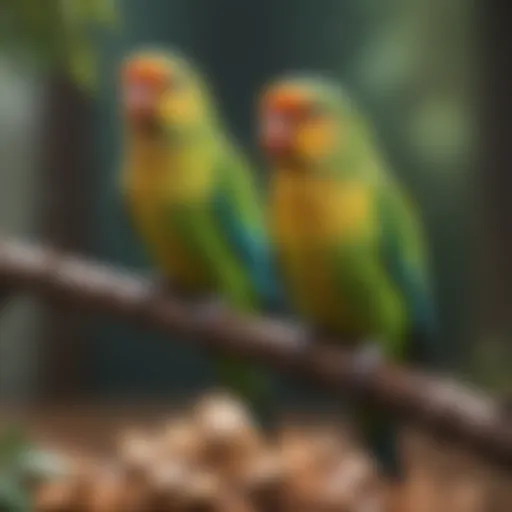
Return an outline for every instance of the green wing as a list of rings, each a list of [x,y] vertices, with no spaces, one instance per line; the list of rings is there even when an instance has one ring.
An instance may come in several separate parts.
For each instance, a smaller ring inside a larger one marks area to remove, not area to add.
[[[408,334],[409,340],[408,355],[413,361],[428,364],[435,364],[439,363],[441,355],[438,347],[436,314],[428,269],[427,259],[422,230],[413,207],[401,190],[394,186],[389,186],[382,189],[378,199],[378,215],[381,225],[381,258],[386,272],[398,290],[407,308],[410,328]]]
[[[167,212],[169,221],[180,230],[181,236],[202,262],[215,284],[214,291],[226,301],[230,307],[238,311],[253,312],[258,310],[258,298],[249,274],[243,264],[243,258],[239,254],[222,216],[225,212],[219,212],[219,194],[225,194],[223,207],[231,209],[234,216],[236,216],[238,201],[245,198],[229,194],[233,192],[225,188],[226,182],[226,167],[220,167],[215,187],[208,204],[192,206],[193,211],[187,207]],[[265,374],[260,368],[237,358],[221,357],[214,360],[221,382],[235,389],[251,402],[252,406],[258,408],[263,407],[269,396],[269,382]],[[243,226],[244,212],[240,208],[239,213]]]
[[[285,310],[284,297],[278,280],[275,259],[263,217],[263,199],[249,168],[244,162],[234,158],[226,161],[219,173],[221,178],[214,197],[214,218],[220,234],[229,246],[252,289],[251,295],[255,296],[258,307],[273,312]]]
[[[372,249],[367,244],[356,239],[349,241],[342,241],[333,249],[334,278],[346,305],[348,318],[354,332],[374,339],[380,343],[386,355],[393,359],[400,359],[404,356],[406,319],[404,306],[400,296],[396,293],[384,268]]]

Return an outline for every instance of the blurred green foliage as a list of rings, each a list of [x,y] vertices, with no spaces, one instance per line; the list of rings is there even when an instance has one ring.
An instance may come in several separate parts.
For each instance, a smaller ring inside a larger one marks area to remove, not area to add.
[[[0,4],[0,50],[15,55],[18,59],[33,64],[54,67],[65,71],[82,86],[89,88],[96,83],[97,43],[98,31],[116,29],[119,20],[115,0],[3,0]]]
[[[31,441],[27,432],[21,427],[13,424],[0,428],[0,512],[30,512],[32,508],[30,501],[29,493],[26,483],[33,479],[38,480],[61,476],[67,474],[67,467],[63,460],[55,453],[42,451]]]
[[[475,383],[496,394],[507,396],[512,396],[512,375],[510,371],[510,361],[512,361],[512,348],[508,339],[502,339],[500,336],[492,338],[489,334],[486,339],[476,343],[472,352],[470,362],[468,369],[468,375]]]
[[[14,461],[17,461],[28,445],[28,440],[25,432],[17,426],[10,425],[3,428],[0,432],[0,471],[7,467],[12,466]]]

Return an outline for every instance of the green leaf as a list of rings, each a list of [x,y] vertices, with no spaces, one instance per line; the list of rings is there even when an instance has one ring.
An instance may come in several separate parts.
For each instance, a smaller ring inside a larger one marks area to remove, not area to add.
[[[29,449],[30,443],[25,431],[21,428],[16,426],[8,426],[5,430],[0,433],[0,469],[5,468],[9,469],[12,465],[16,465],[21,456]]]
[[[115,0],[35,0],[4,0],[0,5],[0,51],[13,51],[20,50],[29,56],[28,62],[42,62],[46,67],[62,69],[72,77],[80,86],[89,91],[94,88],[96,81],[96,73],[97,53],[95,44],[98,30],[111,30],[119,28],[119,20]]]
[[[88,8],[89,20],[106,26],[116,26],[119,20],[116,5],[116,0],[81,0]]]
[[[69,470],[66,460],[58,454],[53,452],[34,448],[24,452],[20,458],[19,463],[21,474],[23,476],[30,476],[35,477],[38,479],[56,478],[65,476]]]
[[[89,92],[95,88],[97,75],[96,74],[96,64],[95,55],[93,49],[85,43],[78,40],[71,48],[67,65],[72,78],[82,87]]]
[[[31,506],[29,494],[21,486],[16,480],[7,476],[0,474],[0,512],[30,512],[32,507]]]

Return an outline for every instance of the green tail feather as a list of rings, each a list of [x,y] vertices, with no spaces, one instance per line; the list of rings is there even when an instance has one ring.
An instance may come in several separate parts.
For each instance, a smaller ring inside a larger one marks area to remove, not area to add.
[[[375,458],[378,468],[383,476],[392,480],[400,480],[404,478],[404,470],[400,456],[399,447],[398,430],[392,419],[387,416],[385,412],[372,408],[366,408],[360,412],[360,420],[364,438],[370,451],[371,455]]]
[[[245,400],[257,417],[263,424],[267,424],[272,418],[273,408],[270,378],[263,369],[257,368],[254,364],[248,363],[239,359],[222,357],[215,360],[215,365],[220,382],[224,386],[228,388]]]

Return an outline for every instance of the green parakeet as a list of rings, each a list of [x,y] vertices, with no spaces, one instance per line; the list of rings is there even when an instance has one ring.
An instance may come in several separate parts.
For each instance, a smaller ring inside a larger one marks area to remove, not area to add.
[[[347,340],[360,340],[360,349],[356,358],[362,372],[373,369],[383,355],[395,361],[408,360],[424,364],[435,359],[435,317],[422,233],[413,206],[387,167],[363,117],[341,86],[320,78],[308,77],[286,77],[271,84],[262,94],[259,111],[259,137],[271,167],[269,209],[280,272],[293,307],[299,316],[320,330]],[[372,410],[365,413],[365,430],[372,451],[384,472],[394,476],[400,472],[396,448],[396,433],[390,419]]]
[[[123,161],[120,174],[122,195],[134,228],[152,260],[175,292],[193,296],[220,295],[230,307],[242,312],[257,312],[267,307],[273,307],[280,299],[272,268],[272,261],[262,205],[252,169],[247,159],[228,134],[205,82],[188,61],[174,53],[159,51],[140,51],[128,57],[122,67],[122,110],[124,134]],[[223,358],[218,360],[220,379],[256,405],[270,398],[261,370],[237,360]]]

